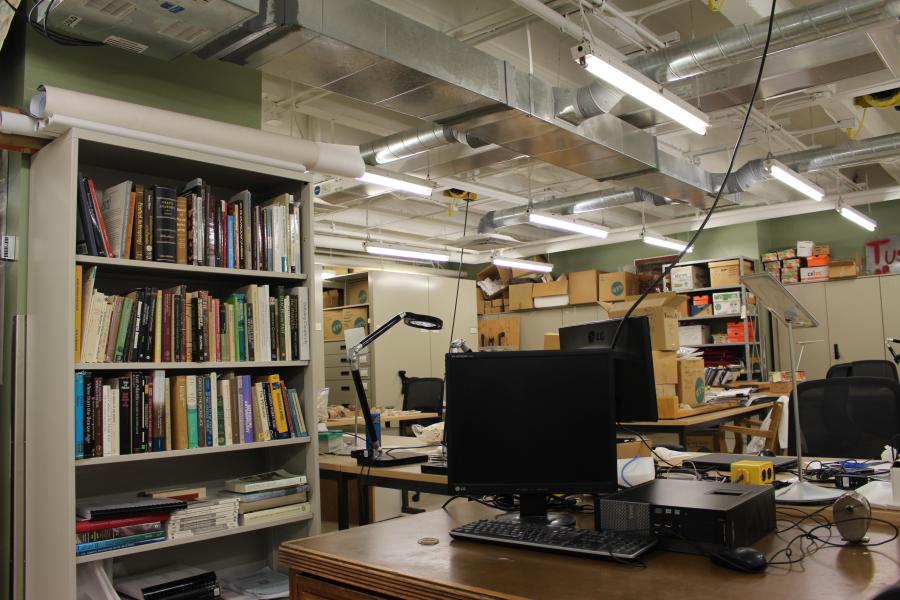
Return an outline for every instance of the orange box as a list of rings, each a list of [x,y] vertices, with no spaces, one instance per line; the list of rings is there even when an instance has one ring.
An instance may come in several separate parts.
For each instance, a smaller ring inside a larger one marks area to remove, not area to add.
[[[707,295],[701,295],[693,296],[692,303],[695,305],[706,305],[711,304],[710,295],[706,294]]]
[[[815,256],[810,256],[806,258],[807,267],[828,266],[830,257],[827,255],[817,255]]]

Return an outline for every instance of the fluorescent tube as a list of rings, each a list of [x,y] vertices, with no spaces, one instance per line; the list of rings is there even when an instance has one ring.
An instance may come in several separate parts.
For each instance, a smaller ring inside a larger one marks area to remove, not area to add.
[[[838,212],[844,217],[869,231],[874,231],[877,226],[877,222],[852,207],[846,205],[842,205],[838,208]]]
[[[682,251],[687,247],[686,243],[679,240],[655,234],[644,233],[641,237],[645,243],[656,246],[678,251]],[[693,247],[689,247],[687,252],[693,252]]]
[[[510,259],[499,257],[492,258],[492,263],[497,266],[521,269],[543,272],[551,272],[553,268],[552,263],[547,263],[517,259]]]
[[[367,171],[357,180],[367,183],[369,183],[393,189],[408,192],[422,196],[428,197],[432,195],[433,189],[431,186],[393,177],[386,176]]]
[[[808,197],[817,201],[821,201],[824,196],[824,190],[807,179],[780,163],[774,162],[768,164],[768,172],[776,179],[795,190]]]
[[[604,239],[608,237],[609,231],[601,227],[585,225],[539,213],[529,213],[529,222],[538,225],[549,228],[576,233],[599,238]]]
[[[392,257],[409,259],[424,260],[438,262],[448,262],[451,257],[447,254],[424,251],[410,250],[401,248],[381,246],[366,244],[365,248],[367,253]]]
[[[662,88],[636,71],[625,65],[617,65],[612,61],[599,57],[591,52],[582,58],[585,69],[593,75],[650,107],[660,112],[700,135],[705,135],[709,122],[709,117],[678,97],[668,98],[661,92]]]

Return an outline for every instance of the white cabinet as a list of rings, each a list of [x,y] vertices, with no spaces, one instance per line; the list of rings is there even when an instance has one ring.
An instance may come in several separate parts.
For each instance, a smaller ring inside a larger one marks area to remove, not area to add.
[[[800,359],[800,369],[806,371],[809,379],[823,379],[830,365],[828,334],[828,320],[825,282],[817,282],[787,287],[790,292],[820,323],[819,327],[798,329],[794,329],[795,351]],[[775,340],[778,359],[777,364],[778,370],[789,371],[791,367],[787,329],[779,321],[772,319],[776,324]],[[802,358],[799,354],[803,347]]]
[[[883,329],[882,334],[884,338],[893,338],[900,339],[900,276],[893,275],[879,277],[881,297]],[[891,360],[892,358],[886,347],[882,349],[886,359]]]

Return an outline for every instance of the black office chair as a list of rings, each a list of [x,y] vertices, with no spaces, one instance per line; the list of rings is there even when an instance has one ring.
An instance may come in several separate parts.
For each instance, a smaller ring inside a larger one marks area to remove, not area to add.
[[[418,410],[422,412],[431,412],[439,414],[438,418],[418,420],[419,424],[426,425],[439,422],[443,417],[444,380],[440,378],[426,377],[406,377],[406,371],[399,371],[403,401],[402,410]],[[411,422],[401,422],[401,435],[412,435]]]
[[[853,376],[804,382],[798,385],[803,451],[806,456],[868,458],[879,458],[884,448],[900,430],[900,383],[892,379],[877,377],[857,377]],[[795,453],[795,433],[793,425],[793,403],[789,403],[789,453]]]
[[[869,377],[880,377],[892,379],[896,381],[900,381],[896,365],[892,362],[887,360],[862,360],[846,363],[836,364],[829,368],[826,375],[826,379],[844,377],[856,377],[860,376]]]

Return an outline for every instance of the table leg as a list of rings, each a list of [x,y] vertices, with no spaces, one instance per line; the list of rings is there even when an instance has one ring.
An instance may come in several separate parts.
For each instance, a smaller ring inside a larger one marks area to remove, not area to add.
[[[405,489],[401,489],[401,512],[405,514],[417,514],[425,512],[425,510],[420,508],[412,507],[409,504],[409,491]]]
[[[338,513],[338,522],[339,530],[349,529],[349,489],[348,480],[342,472],[337,479]]]
[[[357,479],[358,497],[358,524],[361,526],[370,524],[370,520],[369,516],[370,512],[370,508],[369,495],[370,487],[365,477],[360,477]]]

